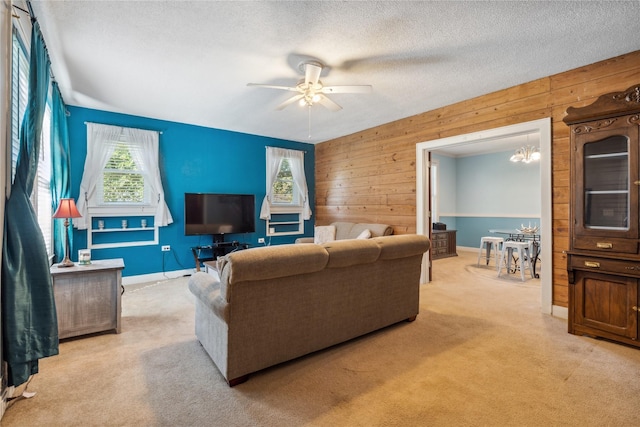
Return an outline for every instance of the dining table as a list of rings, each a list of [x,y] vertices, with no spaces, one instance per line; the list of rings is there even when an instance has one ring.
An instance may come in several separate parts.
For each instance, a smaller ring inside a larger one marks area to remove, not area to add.
[[[541,235],[539,229],[532,231],[523,230],[512,228],[514,229],[489,229],[488,232],[495,234],[506,235],[505,240],[510,241],[532,241],[532,265],[535,277],[539,279],[539,275],[536,270],[536,265],[539,260],[540,250],[540,239]]]

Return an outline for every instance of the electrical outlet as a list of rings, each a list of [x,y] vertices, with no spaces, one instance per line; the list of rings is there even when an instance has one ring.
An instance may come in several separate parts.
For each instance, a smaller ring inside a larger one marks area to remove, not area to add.
[[[258,243],[264,244],[265,243],[265,239],[263,238],[258,238]]]
[[[165,252],[166,251],[170,251],[171,249],[170,245],[164,245],[161,247],[161,251]]]

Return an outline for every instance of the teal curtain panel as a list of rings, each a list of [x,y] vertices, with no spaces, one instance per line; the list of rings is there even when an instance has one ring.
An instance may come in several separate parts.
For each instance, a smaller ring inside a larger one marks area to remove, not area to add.
[[[8,364],[8,386],[19,385],[27,381],[30,376],[38,372],[39,359],[58,354],[58,342],[57,319],[48,259],[44,238],[37,222],[37,215],[29,199],[34,183],[38,161],[43,118],[50,79],[49,61],[44,41],[38,23],[33,21],[31,40],[28,104],[20,131],[20,147],[16,169],[16,175],[5,208],[5,228],[2,265],[2,317],[4,357]]]

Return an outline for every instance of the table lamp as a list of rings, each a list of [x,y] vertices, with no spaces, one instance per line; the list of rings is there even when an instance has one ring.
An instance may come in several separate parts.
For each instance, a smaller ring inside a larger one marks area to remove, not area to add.
[[[74,265],[69,256],[69,229],[68,231],[69,223],[69,218],[79,218],[81,216],[75,204],[74,199],[70,198],[64,198],[60,200],[58,208],[52,218],[64,218],[65,234],[65,256],[62,262],[57,265],[59,267],[70,267]]]

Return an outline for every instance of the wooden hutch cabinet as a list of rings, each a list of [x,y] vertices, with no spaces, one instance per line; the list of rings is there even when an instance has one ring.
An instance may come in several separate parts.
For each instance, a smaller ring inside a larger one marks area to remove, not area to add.
[[[569,286],[568,329],[570,333],[604,338],[640,347],[638,316],[639,307],[638,292],[640,277],[639,227],[640,157],[640,84],[625,91],[602,95],[593,104],[580,108],[569,107],[564,122],[570,126],[571,149],[570,246],[567,256]]]

